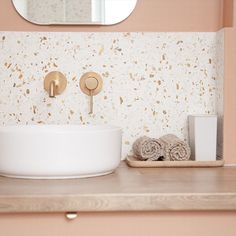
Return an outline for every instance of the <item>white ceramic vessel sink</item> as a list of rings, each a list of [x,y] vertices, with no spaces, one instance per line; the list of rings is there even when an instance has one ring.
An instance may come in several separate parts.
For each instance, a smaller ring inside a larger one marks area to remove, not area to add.
[[[121,128],[106,125],[102,126],[82,126],[70,125],[66,126],[56,125],[29,125],[27,126],[12,126],[0,127],[0,175],[19,178],[44,179],[53,179],[76,178],[88,177],[104,175],[113,172],[119,165],[121,158]]]

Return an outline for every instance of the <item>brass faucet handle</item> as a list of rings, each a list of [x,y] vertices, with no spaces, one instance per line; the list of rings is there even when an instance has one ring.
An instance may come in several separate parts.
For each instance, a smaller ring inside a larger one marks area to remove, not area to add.
[[[100,75],[94,72],[88,72],[83,75],[80,80],[80,87],[83,93],[84,93],[89,96],[90,96],[90,109],[89,114],[93,114],[93,97],[99,93],[100,93],[102,89],[103,83],[102,79]]]
[[[93,114],[93,91],[95,90],[90,90],[90,109],[89,114]]]
[[[90,91],[93,90],[93,96],[94,96],[100,93],[102,89],[103,85],[103,81],[100,75],[94,72],[87,72],[81,77],[80,82],[80,89],[81,87],[82,92],[89,96],[90,96]]]
[[[98,86],[98,80],[96,78],[90,77],[85,80],[85,84],[88,90],[89,88],[90,92],[90,110],[89,114],[93,114],[93,92]]]

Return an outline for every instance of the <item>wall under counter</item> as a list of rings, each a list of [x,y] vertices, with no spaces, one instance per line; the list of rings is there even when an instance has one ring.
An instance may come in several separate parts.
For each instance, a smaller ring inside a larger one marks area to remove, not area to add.
[[[125,236],[129,235],[136,236],[155,236],[159,235],[164,236],[168,236],[172,235],[177,236],[200,236],[198,235],[207,236],[220,236],[224,235],[231,236],[236,236],[236,228],[235,226],[236,212],[178,212],[174,213],[162,212],[151,213],[143,212],[141,213],[79,213],[78,218],[73,221],[67,221],[64,216],[64,214],[17,214],[13,215],[9,214],[4,214],[0,215],[0,221],[1,235],[6,236],[20,235],[27,236],[40,236],[79,236],[77,235],[90,236],[98,235],[105,236]]]

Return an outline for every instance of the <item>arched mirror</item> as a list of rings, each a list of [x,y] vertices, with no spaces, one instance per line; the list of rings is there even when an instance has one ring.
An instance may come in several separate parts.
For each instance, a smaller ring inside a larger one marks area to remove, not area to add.
[[[128,17],[132,12],[136,6],[137,0],[12,0],[13,3],[18,13],[24,18],[30,22],[37,24],[44,25],[81,25],[79,24],[86,25],[110,25],[118,23],[122,21]]]

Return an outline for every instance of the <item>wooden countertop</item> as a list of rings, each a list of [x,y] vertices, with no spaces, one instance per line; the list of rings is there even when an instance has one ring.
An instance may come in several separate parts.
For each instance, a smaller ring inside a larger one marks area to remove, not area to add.
[[[29,180],[15,179],[0,177],[0,213],[23,212],[77,212],[117,211],[163,211],[186,210],[236,210],[236,168],[232,167],[216,168],[182,168],[170,169],[166,168],[160,169],[138,169],[130,168],[123,162],[115,173],[106,176],[86,179],[64,180]]]

